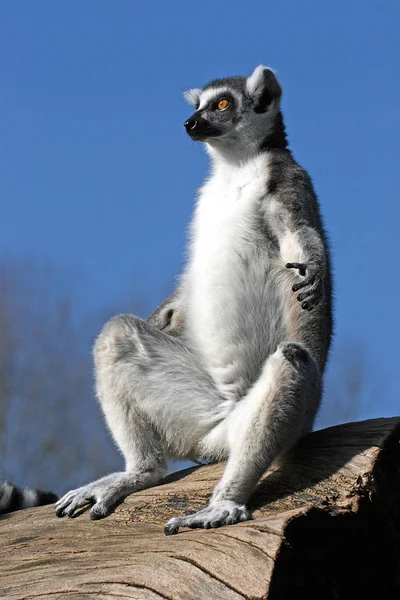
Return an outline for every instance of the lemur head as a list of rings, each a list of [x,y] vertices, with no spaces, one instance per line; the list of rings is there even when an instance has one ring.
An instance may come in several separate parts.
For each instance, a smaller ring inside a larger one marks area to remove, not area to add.
[[[211,150],[211,155],[215,153],[240,159],[270,147],[286,148],[287,144],[280,107],[282,90],[273,71],[265,66],[259,65],[249,77],[231,77],[212,81],[201,89],[192,89],[185,92],[185,99],[196,108],[196,112],[183,124],[192,140],[206,142]]]

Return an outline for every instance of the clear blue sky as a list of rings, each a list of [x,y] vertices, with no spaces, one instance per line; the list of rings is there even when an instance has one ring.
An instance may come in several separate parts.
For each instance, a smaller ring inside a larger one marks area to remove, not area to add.
[[[399,170],[400,44],[399,40],[400,2],[355,1],[209,2],[137,2],[133,0],[36,0],[0,1],[0,254],[53,265],[78,281],[82,313],[120,302],[120,298],[139,296],[150,309],[172,288],[174,278],[181,270],[187,225],[192,211],[194,192],[206,174],[207,160],[204,151],[185,136],[183,122],[190,112],[182,97],[182,90],[220,76],[250,73],[260,62],[274,67],[284,88],[283,109],[293,155],[313,176],[332,243],[336,293],[336,343],[332,358],[356,340],[366,352],[369,371],[379,383],[374,406],[365,406],[360,417],[399,414],[399,301],[400,215],[398,183]]]

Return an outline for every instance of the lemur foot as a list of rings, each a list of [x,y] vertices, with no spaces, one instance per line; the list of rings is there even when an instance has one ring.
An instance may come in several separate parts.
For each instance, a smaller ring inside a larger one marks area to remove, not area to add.
[[[130,491],[127,491],[125,483],[122,479],[123,474],[112,474],[92,483],[69,492],[62,497],[55,505],[55,512],[57,517],[72,517],[78,509],[91,505],[90,518],[92,520],[104,518],[110,514],[122,499],[129,495]]]
[[[178,517],[170,519],[165,526],[164,531],[165,535],[172,535],[178,533],[180,527],[199,528],[207,529],[220,527],[224,525],[229,525],[241,522],[246,521],[250,518],[250,514],[244,505],[239,505],[231,501],[219,501],[193,514],[183,517]]]
[[[298,269],[299,275],[305,278],[291,286],[294,293],[303,288],[307,288],[297,296],[297,300],[301,303],[301,307],[305,310],[311,311],[314,307],[318,305],[323,296],[323,290],[321,270],[317,265],[312,263],[308,264],[302,263],[288,263],[284,266],[289,269]]]

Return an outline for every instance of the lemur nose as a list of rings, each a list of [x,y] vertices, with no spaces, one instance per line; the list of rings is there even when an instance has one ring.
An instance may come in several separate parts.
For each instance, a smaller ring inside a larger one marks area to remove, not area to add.
[[[194,130],[197,126],[198,123],[197,120],[192,117],[185,122],[184,125],[187,131],[192,130]]]

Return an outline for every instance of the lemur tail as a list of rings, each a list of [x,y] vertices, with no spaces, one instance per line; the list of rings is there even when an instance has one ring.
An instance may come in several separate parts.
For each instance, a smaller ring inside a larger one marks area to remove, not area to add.
[[[14,511],[27,508],[48,504],[56,502],[58,500],[58,496],[52,492],[37,490],[26,488],[21,488],[7,481],[0,481],[0,515]]]

